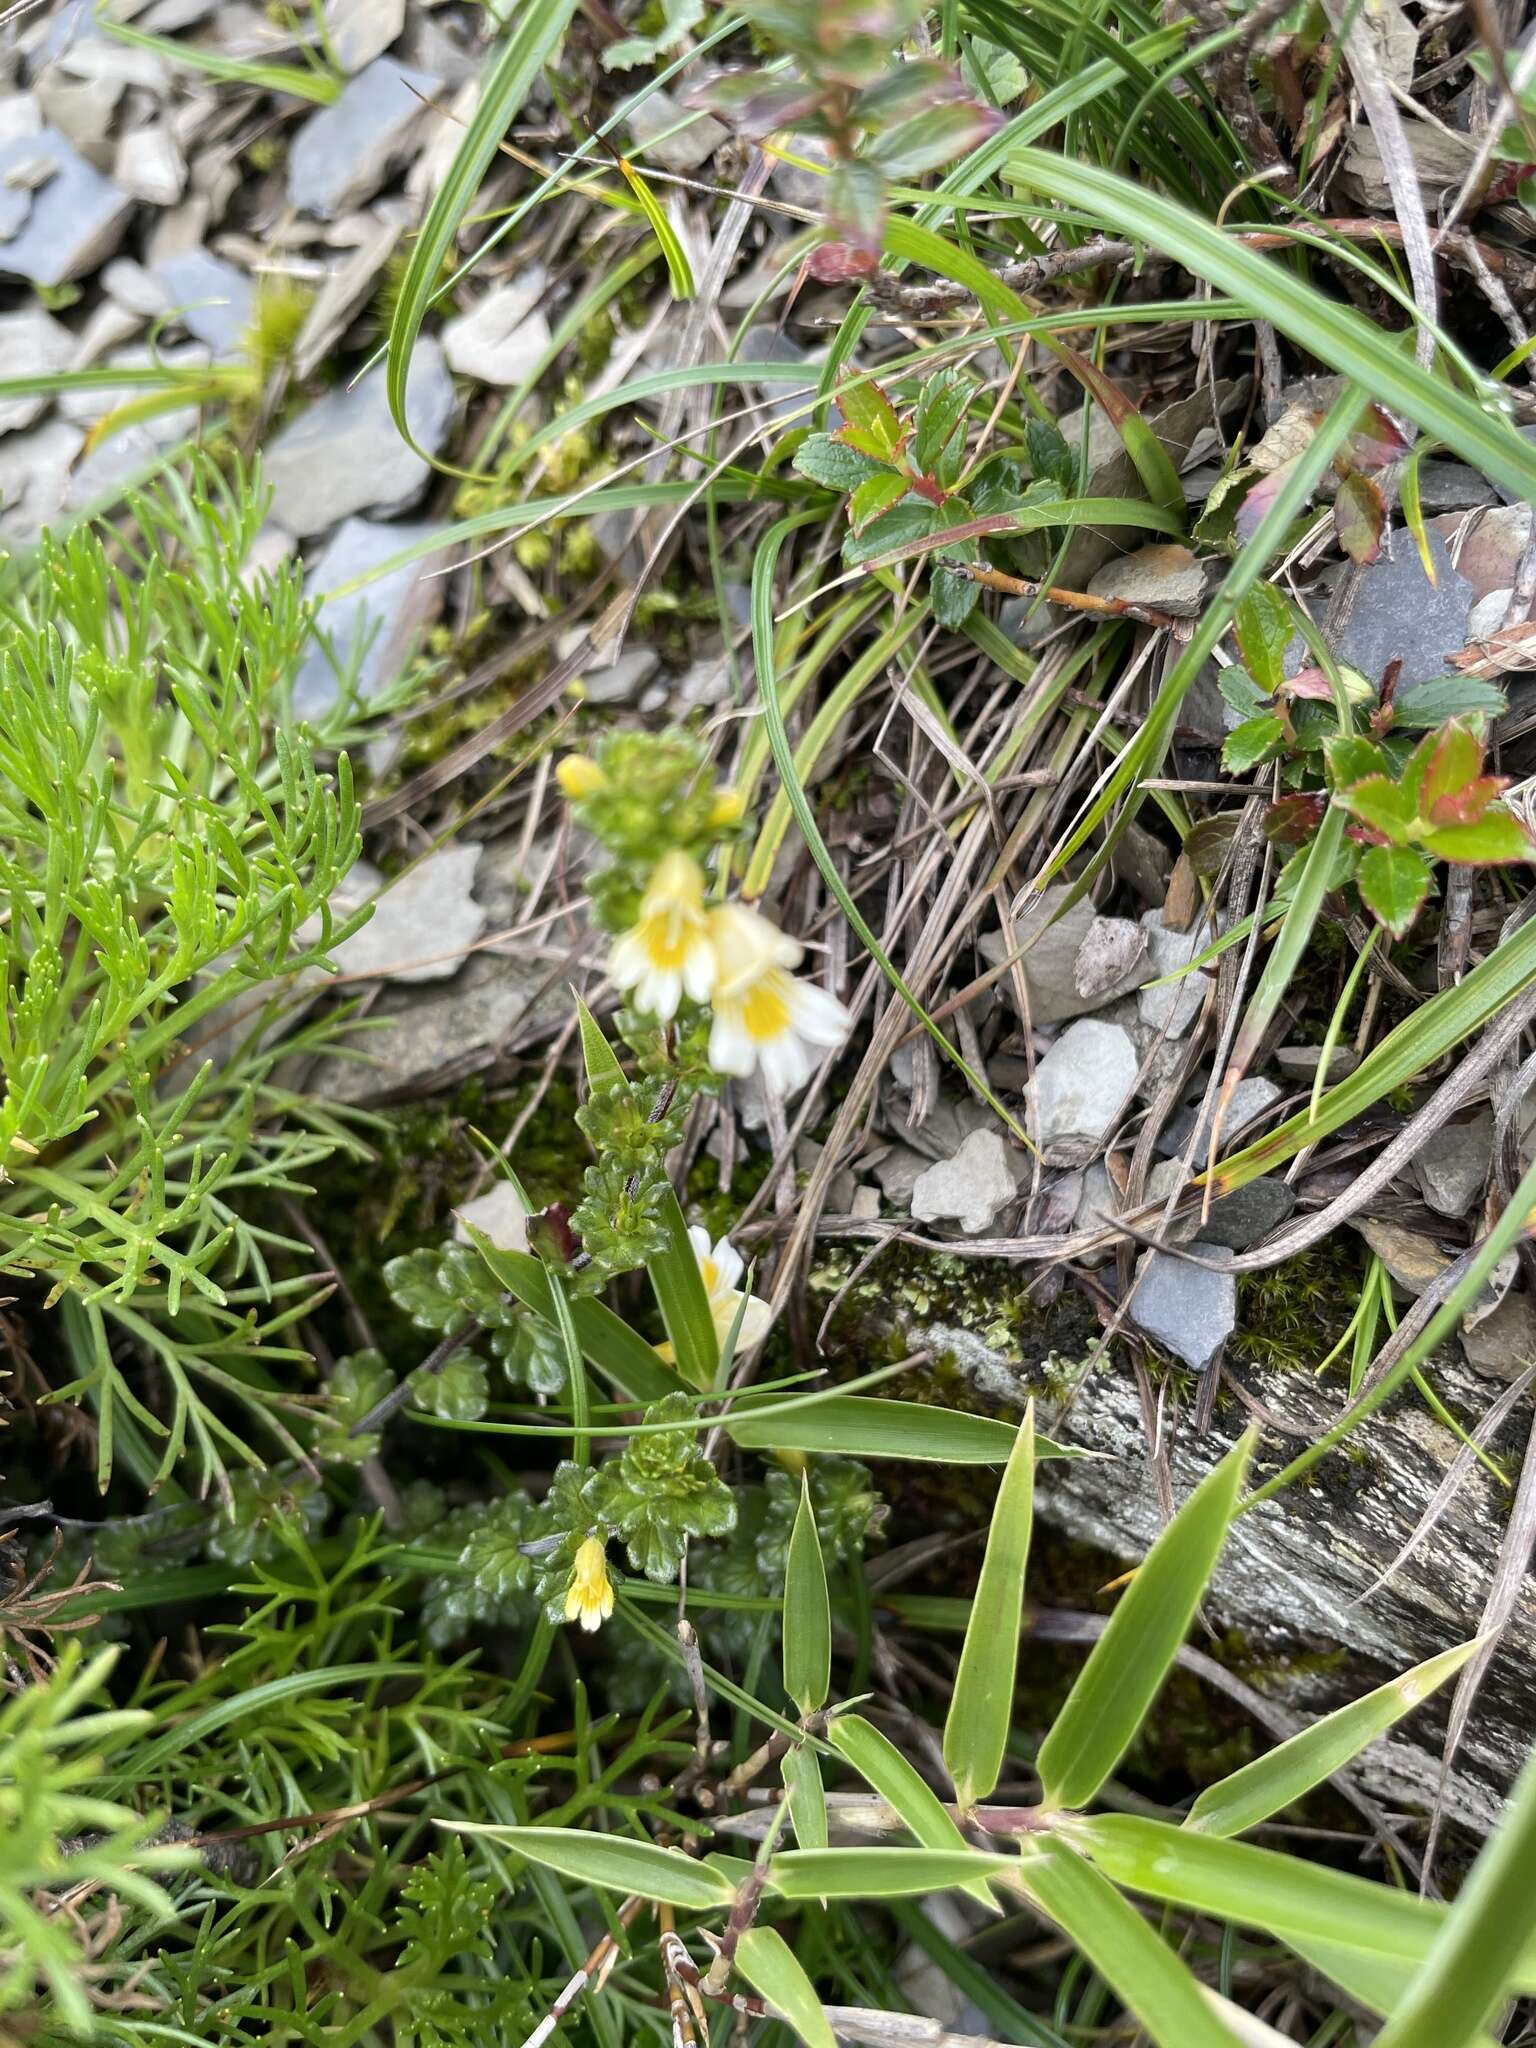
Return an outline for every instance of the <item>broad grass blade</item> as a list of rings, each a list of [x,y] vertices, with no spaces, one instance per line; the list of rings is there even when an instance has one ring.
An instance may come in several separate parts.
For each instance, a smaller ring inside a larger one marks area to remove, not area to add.
[[[570,1302],[571,1319],[583,1354],[620,1392],[647,1404],[677,1390],[677,1378],[665,1368],[651,1346],[603,1304],[587,1297]],[[530,1254],[495,1246],[485,1234],[471,1225],[468,1233],[498,1281],[514,1297],[554,1327],[559,1327],[550,1280],[541,1262]]]
[[[1078,1808],[1089,1804],[1124,1754],[1170,1669],[1222,1548],[1247,1468],[1254,1438],[1246,1433],[1190,1497],[1159,1538],[1131,1581],[1040,1749],[1037,1764],[1047,1806]]]
[[[1265,1755],[1200,1793],[1183,1823],[1188,1830],[1219,1836],[1235,1836],[1282,1810],[1343,1767],[1463,1666],[1479,1645],[1475,1639],[1425,1661],[1372,1692],[1316,1722]]]
[[[836,2048],[835,2037],[810,1978],[781,1935],[771,1927],[753,1926],[743,1934],[736,1949],[736,1965],[744,1977],[786,2023],[792,2027],[809,2048]]]
[[[1193,1974],[1141,1916],[1098,1871],[1067,1851],[1060,1850],[1022,1859],[1019,1875],[1020,1886],[1058,1924],[1160,2048],[1235,2048],[1235,2037],[1210,2009]]]
[[[819,1452],[866,1458],[894,1457],[955,1464],[1003,1464],[1009,1457],[1021,1432],[1013,1425],[992,1418],[876,1397],[837,1395],[810,1398],[801,1406],[756,1419],[750,1406],[736,1406],[725,1422],[729,1436],[741,1448]],[[1039,1437],[1035,1444],[1036,1459],[1084,1455]]]
[[[734,1901],[734,1888],[722,1872],[677,1850],[587,1830],[444,1821],[439,1824],[456,1831],[487,1836],[514,1849],[532,1863],[597,1888],[643,1897],[684,1910],[715,1910]]]
[[[783,1666],[785,1689],[804,1717],[824,1706],[830,1687],[831,1630],[827,1580],[807,1477],[802,1471],[802,1490],[788,1549],[783,1611]]]
[[[712,1386],[720,1354],[711,1311],[698,1260],[676,1194],[669,1189],[664,1193],[661,1215],[668,1233],[668,1249],[647,1262],[646,1269],[658,1302],[679,1375],[692,1386],[703,1391]]]
[[[785,1851],[774,1857],[769,1866],[768,1887],[783,1897],[800,1900],[840,1898],[868,1899],[922,1895],[932,1891],[968,1886],[978,1879],[1018,1871],[1018,1857],[974,1850],[948,1851],[896,1848],[852,1848],[817,1851]]]
[[[944,1757],[963,1813],[993,1792],[1000,1775],[1011,1721],[1025,1577],[1032,1525],[1034,1463],[1034,1408],[1029,1404],[996,1497],[984,1558],[961,1655],[943,1738]]]
[[[797,1847],[803,1849],[826,1849],[829,1844],[827,1811],[818,1755],[806,1744],[799,1744],[789,1750],[783,1759],[782,1776]]]
[[[954,1819],[912,1763],[873,1724],[856,1714],[837,1714],[826,1731],[827,1740],[852,1764],[868,1784],[896,1813],[922,1846],[932,1849],[965,1850],[967,1845]],[[968,1888],[979,1902],[996,1911],[996,1903],[985,1883]]]

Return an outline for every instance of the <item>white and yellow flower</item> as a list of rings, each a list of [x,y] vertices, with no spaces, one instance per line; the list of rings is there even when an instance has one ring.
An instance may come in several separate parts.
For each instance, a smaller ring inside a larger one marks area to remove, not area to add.
[[[742,1078],[760,1070],[765,1084],[777,1094],[788,1095],[808,1079],[816,1063],[814,1049],[830,1049],[842,1043],[852,1019],[837,998],[788,972],[801,960],[803,949],[762,915],[741,903],[718,906],[709,912],[708,931],[714,959],[713,1018],[708,1057],[716,1072]]]
[[[765,1336],[772,1315],[767,1302],[738,1288],[745,1265],[741,1255],[726,1237],[712,1244],[705,1228],[695,1225],[688,1230],[704,1285],[716,1339],[722,1350],[736,1322],[738,1307],[744,1302],[736,1343],[737,1351],[744,1351]]]
[[[566,1621],[578,1621],[585,1632],[594,1632],[612,1615],[614,1607],[614,1590],[608,1572],[604,1542],[596,1535],[589,1535],[577,1549],[564,1605]]]
[[[665,1022],[674,1017],[684,992],[696,1003],[709,998],[715,978],[715,955],[704,905],[705,877],[697,862],[678,849],[665,854],[652,873],[635,925],[614,943],[609,962],[609,975],[618,988],[632,992],[638,1008]]]

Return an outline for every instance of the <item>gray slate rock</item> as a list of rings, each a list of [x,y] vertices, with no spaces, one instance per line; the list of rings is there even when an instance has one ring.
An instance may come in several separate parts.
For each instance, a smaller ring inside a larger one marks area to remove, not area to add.
[[[199,247],[165,259],[151,273],[176,310],[176,317],[191,335],[222,357],[234,353],[251,325],[255,295],[249,278],[235,266]]]
[[[1401,683],[1407,684],[1447,674],[1447,656],[1466,645],[1468,616],[1475,594],[1472,584],[1456,570],[1442,538],[1430,528],[1428,538],[1439,581],[1431,586],[1416,549],[1406,535],[1398,534],[1395,554],[1383,557],[1363,573],[1352,611],[1337,639],[1336,654],[1375,685],[1393,659],[1402,661]]]
[[[982,1236],[999,1213],[1016,1197],[1019,1174],[1013,1157],[1000,1134],[990,1129],[970,1133],[953,1157],[930,1166],[913,1184],[910,1211],[915,1220],[929,1222],[955,1220],[967,1235]]]
[[[446,324],[441,337],[446,360],[453,371],[498,386],[515,386],[525,379],[551,344],[551,328],[540,303],[548,288],[548,272],[536,264],[520,278],[491,292],[470,310]]]
[[[84,430],[66,420],[53,419],[27,432],[0,439],[0,540],[12,547],[28,546],[37,540],[45,526],[57,526],[64,511],[69,489],[71,467],[84,444]]]
[[[1027,1092],[1032,1097],[1041,1144],[1048,1146],[1071,1139],[1096,1143],[1106,1137],[1132,1088],[1138,1067],[1137,1053],[1129,1035],[1122,1027],[1083,1017],[1066,1028],[1040,1062]]]
[[[351,78],[335,101],[311,116],[295,140],[288,158],[287,198],[297,210],[331,219],[372,195],[410,143],[412,132],[427,111],[424,101],[435,95],[441,82],[437,77],[380,58]]]
[[[270,517],[300,539],[327,530],[355,513],[399,511],[417,498],[429,479],[429,465],[400,437],[389,412],[383,363],[350,388],[329,392],[280,433],[266,451],[264,468],[273,493]],[[407,390],[407,418],[417,443],[432,455],[443,445],[454,409],[454,387],[437,341],[423,336],[414,351]]]
[[[427,556],[378,576],[351,594],[321,608],[318,625],[331,642],[342,668],[362,649],[357,675],[358,695],[364,702],[376,696],[399,674],[414,641],[435,616],[443,600],[444,580],[430,573],[440,563]],[[408,547],[430,538],[437,529],[425,524],[387,526],[356,518],[345,521],[306,578],[306,595],[314,599],[369,572]],[[293,684],[294,715],[314,719],[334,704],[339,689],[337,671],[320,645],[311,646]]]
[[[917,1183],[929,1169],[931,1162],[914,1148],[900,1143],[894,1145],[877,1161],[872,1170],[886,1200],[896,1207],[908,1209]]]
[[[1236,1085],[1221,1123],[1221,1151],[1229,1151],[1244,1130],[1279,1099],[1283,1092],[1276,1083],[1263,1077],[1249,1076]],[[1212,1118],[1199,1118],[1200,1104],[1185,1106],[1169,1120],[1156,1142],[1158,1151],[1167,1157],[1182,1156],[1194,1135],[1193,1157],[1198,1167],[1203,1164],[1208,1145]]]
[[[1289,1217],[1297,1203],[1294,1189],[1277,1176],[1265,1176],[1251,1182],[1213,1204],[1205,1225],[1198,1232],[1198,1242],[1244,1251],[1262,1240]]]
[[[1149,971],[1143,947],[1127,957],[1126,971],[1117,980],[1104,984],[1101,952],[1112,950],[1116,935],[1098,930],[1124,921],[1100,919],[1085,896],[1063,911],[1070,890],[1064,884],[1048,888],[1012,920],[1029,1001],[1029,1020],[1033,1026],[1048,1026],[1097,1011],[1147,978]],[[983,958],[994,967],[1010,955],[1001,930],[984,934],[978,944]],[[1013,996],[1012,968],[1000,978],[998,986]],[[1085,972],[1090,978],[1090,992],[1084,994],[1079,976]]]
[[[19,137],[0,146],[0,193],[6,198],[30,198],[16,230],[0,242],[0,274],[23,277],[38,285],[50,286],[73,280],[99,265],[113,251],[125,231],[134,206],[133,199],[100,174],[58,131],[45,128],[40,135]],[[42,159],[52,164],[52,173],[26,195],[7,186],[7,174],[23,174]]]
[[[1150,1251],[1137,1263],[1138,1284],[1130,1305],[1131,1320],[1148,1338],[1196,1370],[1202,1370],[1217,1355],[1236,1323],[1236,1276],[1196,1266],[1167,1253]]]
[[[486,1192],[463,1203],[454,1210],[455,1221],[454,1236],[456,1241],[466,1245],[472,1242],[469,1232],[471,1226],[485,1235],[498,1249],[528,1251],[527,1223],[529,1212],[509,1182],[499,1179]]]
[[[1536,1363],[1536,1303],[1529,1294],[1512,1292],[1470,1330],[1463,1328],[1460,1342],[1469,1365],[1482,1374],[1510,1381],[1518,1379],[1531,1364]]]
[[[1176,1040],[1187,1034],[1201,1011],[1209,985],[1203,972],[1196,971],[1162,987],[1142,987],[1137,999],[1139,1016],[1144,1024]],[[1201,919],[1186,933],[1165,930],[1161,909],[1144,912],[1140,921],[1147,938],[1147,970],[1140,978],[1153,981],[1186,966],[1208,948],[1212,938]]]
[[[335,948],[332,955],[344,976],[376,975],[401,984],[447,980],[463,965],[471,945],[485,927],[486,912],[470,893],[483,848],[475,842],[457,841],[413,865],[394,883],[384,888],[383,878],[369,871],[375,890],[374,915],[361,929]],[[356,883],[365,863],[356,864],[348,882]]]
[[[65,369],[71,363],[76,345],[73,334],[38,305],[0,315],[0,375],[15,377],[54,373]],[[31,424],[51,402],[45,394],[0,400],[0,434],[13,432]]]
[[[1452,1122],[1433,1134],[1414,1160],[1414,1171],[1427,1206],[1446,1217],[1466,1216],[1487,1180],[1493,1148],[1493,1116],[1490,1110],[1481,1110],[1467,1122]]]
[[[654,90],[631,110],[627,118],[630,130],[643,152],[643,161],[680,175],[691,173],[705,163],[728,137],[729,131],[709,114],[692,114],[665,90]],[[684,120],[690,124],[660,141],[654,139]]]
[[[405,0],[329,0],[326,10],[327,36],[343,71],[350,75],[360,72],[392,46],[403,32],[406,13]]]

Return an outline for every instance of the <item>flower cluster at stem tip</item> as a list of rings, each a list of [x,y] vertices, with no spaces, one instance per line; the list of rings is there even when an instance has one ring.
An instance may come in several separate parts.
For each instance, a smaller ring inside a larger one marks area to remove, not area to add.
[[[708,1064],[718,1074],[740,1078],[756,1073],[775,1094],[787,1095],[808,1081],[818,1055],[840,1046],[852,1021],[841,1001],[794,973],[804,949],[758,910],[738,900],[706,904],[706,875],[699,856],[739,823],[744,807],[735,791],[710,788],[696,744],[686,737],[626,734],[605,741],[601,759],[568,755],[556,770],[561,790],[615,857],[614,867],[593,880],[594,912],[614,936],[608,964],[610,979],[640,1010],[664,1026],[676,1018],[683,1001],[709,1009]],[[658,856],[656,845],[673,840]]]

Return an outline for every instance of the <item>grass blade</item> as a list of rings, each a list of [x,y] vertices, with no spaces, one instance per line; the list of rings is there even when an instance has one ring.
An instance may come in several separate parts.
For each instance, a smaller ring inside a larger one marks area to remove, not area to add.
[[[233,58],[218,51],[135,29],[103,12],[96,15],[95,26],[117,41],[152,51],[172,66],[199,71],[228,84],[236,84],[327,105],[335,101],[341,92],[341,81],[325,70]]]
[[[662,1218],[669,1235],[668,1249],[647,1262],[646,1269],[658,1302],[679,1375],[691,1386],[706,1391],[713,1383],[720,1351],[698,1257],[674,1191],[668,1189],[663,1197]]]
[[[1186,1829],[1218,1836],[1237,1835],[1288,1806],[1343,1767],[1463,1666],[1479,1645],[1475,1639],[1425,1661],[1395,1679],[1311,1725],[1260,1758],[1200,1793],[1185,1819]]]
[[[864,1458],[898,1457],[928,1462],[1002,1464],[1010,1457],[1020,1433],[1014,1425],[987,1417],[877,1397],[835,1394],[814,1396],[787,1412],[779,1405],[777,1413],[758,1422],[750,1404],[739,1403],[725,1420],[728,1433],[739,1448],[832,1454]],[[1036,1437],[1035,1457],[1069,1457],[1083,1454]]]
[[[722,1872],[675,1849],[587,1830],[440,1820],[439,1824],[456,1832],[482,1835],[509,1846],[530,1862],[596,1888],[640,1896],[684,1910],[710,1911],[733,1902],[734,1889]]]
[[[1160,2048],[1235,2048],[1235,2038],[1209,2007],[1194,1976],[1158,1935],[1100,1873],[1075,1855],[1060,1851],[1022,1859],[1019,1875],[1021,1886],[1064,1931]]]
[[[740,1937],[734,1962],[744,1977],[786,2023],[791,2026],[809,2048],[836,2048],[834,2034],[810,1979],[782,1936],[770,1927],[752,1926]]]
[[[785,1851],[775,1856],[769,1866],[768,1887],[783,1897],[798,1900],[838,1898],[868,1899],[922,1895],[932,1891],[968,1886],[977,1879],[1018,1871],[1019,1858],[969,1849],[958,1851],[893,1848],[850,1848],[819,1851]]]
[[[1158,1539],[1133,1578],[1040,1748],[1038,1764],[1046,1806],[1080,1808],[1091,1800],[1124,1754],[1170,1669],[1222,1548],[1247,1468],[1254,1438],[1247,1432],[1198,1487]]]
[[[569,1303],[572,1323],[584,1357],[621,1391],[636,1400],[649,1403],[677,1390],[677,1378],[665,1368],[650,1345],[602,1303],[587,1297]],[[497,1247],[475,1226],[467,1226],[470,1236],[503,1288],[553,1327],[560,1327],[549,1277],[540,1261],[530,1254]]]
[[[783,1611],[783,1673],[786,1692],[805,1717],[825,1705],[830,1687],[831,1630],[829,1601],[825,1568],[806,1474],[802,1471],[801,1495],[788,1549]]]
[[[411,357],[429,307],[436,295],[444,263],[502,139],[538,73],[575,12],[576,0],[528,0],[493,62],[478,105],[416,237],[391,324],[388,343],[387,396],[397,430],[415,452],[427,459],[412,437],[406,417],[406,388]]]
[[[1030,1402],[1003,1475],[990,1524],[985,1553],[944,1730],[943,1753],[962,1812],[969,1812],[995,1789],[1000,1775],[1011,1721],[1025,1579],[1032,1525],[1034,1462],[1034,1408]]]
[[[796,1842],[801,1849],[825,1849],[829,1844],[827,1810],[818,1754],[803,1742],[791,1748],[783,1759],[782,1779]]]
[[[967,1845],[954,1819],[911,1762],[871,1723],[855,1713],[835,1716],[827,1730],[827,1740],[850,1762],[870,1786],[893,1809],[922,1846],[933,1849],[963,1850]],[[996,1905],[985,1883],[968,1888],[980,1903],[995,1911]]]

